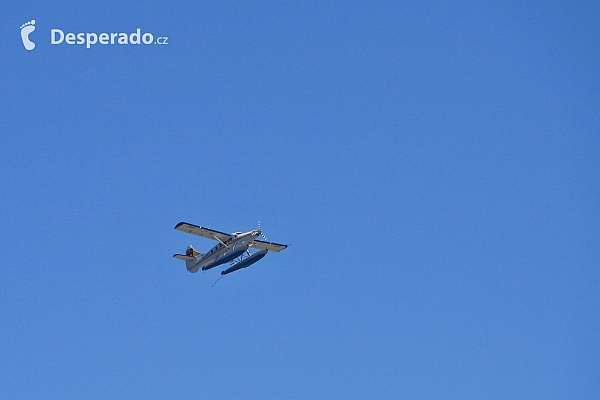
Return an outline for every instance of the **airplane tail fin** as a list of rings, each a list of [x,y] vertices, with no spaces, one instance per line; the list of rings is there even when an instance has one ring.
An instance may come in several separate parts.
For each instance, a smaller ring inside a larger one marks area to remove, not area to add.
[[[196,257],[197,256],[201,254],[202,253],[197,252],[192,246],[193,245],[189,245],[186,250],[186,256]]]

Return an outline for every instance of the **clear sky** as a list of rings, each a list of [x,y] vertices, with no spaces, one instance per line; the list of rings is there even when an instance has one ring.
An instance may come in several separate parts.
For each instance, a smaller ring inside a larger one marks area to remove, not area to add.
[[[600,399],[600,4],[596,1],[477,2],[458,1],[356,2],[113,1],[99,2],[31,2],[0,5],[0,255],[0,397],[14,399],[200,398],[291,399]],[[211,288],[221,268],[191,275],[174,255],[190,244],[204,252],[215,242],[173,230],[182,221],[226,232],[255,230],[258,220],[270,241],[294,245],[230,275]],[[168,44],[51,44],[51,28],[70,33],[134,33],[139,29]],[[32,51],[24,48],[20,27],[33,19]]]

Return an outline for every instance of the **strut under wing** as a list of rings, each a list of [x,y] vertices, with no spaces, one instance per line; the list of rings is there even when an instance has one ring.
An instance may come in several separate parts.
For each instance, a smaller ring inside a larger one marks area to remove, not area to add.
[[[266,242],[258,240],[254,240],[249,246],[254,248],[261,249],[266,249],[270,251],[278,252],[288,247],[288,245],[278,244],[276,243]]]
[[[232,235],[225,233],[201,227],[192,224],[181,222],[176,225],[174,229],[206,238],[223,242],[229,239]]]

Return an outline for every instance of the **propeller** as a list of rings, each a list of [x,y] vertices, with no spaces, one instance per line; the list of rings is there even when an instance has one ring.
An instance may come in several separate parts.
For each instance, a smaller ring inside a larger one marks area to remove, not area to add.
[[[266,241],[267,239],[267,237],[262,233],[260,221],[258,221],[258,231],[259,231],[262,238]]]

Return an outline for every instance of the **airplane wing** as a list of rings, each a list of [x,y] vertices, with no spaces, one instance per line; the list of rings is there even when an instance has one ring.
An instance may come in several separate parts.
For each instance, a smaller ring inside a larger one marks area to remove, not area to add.
[[[250,246],[251,247],[259,249],[266,249],[270,251],[278,252],[288,247],[287,245],[278,244],[269,242],[266,242],[258,240],[254,240]]]
[[[219,240],[223,242],[228,239],[232,236],[229,234],[201,227],[192,224],[181,222],[176,225],[174,229],[206,238],[214,240]]]

